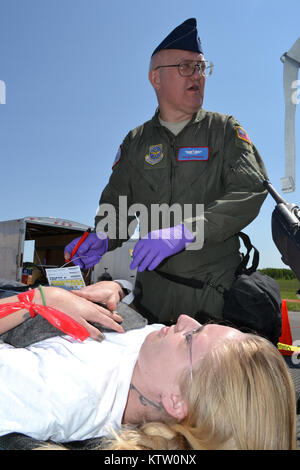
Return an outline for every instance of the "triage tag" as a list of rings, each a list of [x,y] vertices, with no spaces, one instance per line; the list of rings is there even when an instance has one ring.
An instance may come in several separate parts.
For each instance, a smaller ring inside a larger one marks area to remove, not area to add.
[[[72,267],[58,268],[52,268],[46,269],[46,273],[49,284],[52,286],[64,288],[68,290],[78,290],[85,287],[85,283],[83,279],[81,271],[79,266],[70,266]]]

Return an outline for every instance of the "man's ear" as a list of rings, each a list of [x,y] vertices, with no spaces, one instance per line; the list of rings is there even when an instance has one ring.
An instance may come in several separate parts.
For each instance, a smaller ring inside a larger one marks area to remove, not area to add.
[[[151,69],[149,72],[149,80],[151,84],[156,91],[160,88],[160,74],[159,70],[157,70]]]
[[[166,394],[162,396],[162,403],[167,413],[171,416],[180,421],[186,417],[188,412],[188,408],[186,402],[181,395],[177,395],[177,394],[172,393],[170,394]]]

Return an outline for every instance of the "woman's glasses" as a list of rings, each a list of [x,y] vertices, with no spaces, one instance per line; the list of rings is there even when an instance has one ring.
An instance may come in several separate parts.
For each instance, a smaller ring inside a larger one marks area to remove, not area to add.
[[[194,334],[198,333],[203,329],[205,325],[201,325],[201,326],[195,329],[184,334],[186,338],[188,346],[189,356],[190,370],[190,374],[191,382],[193,379],[193,373],[192,354],[192,338]]]

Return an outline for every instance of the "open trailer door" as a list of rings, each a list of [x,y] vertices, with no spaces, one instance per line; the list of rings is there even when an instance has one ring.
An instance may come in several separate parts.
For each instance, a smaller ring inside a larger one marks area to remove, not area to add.
[[[33,278],[33,271],[45,277],[45,269],[48,268],[60,267],[65,264],[64,255],[64,249],[67,244],[75,238],[81,236],[89,228],[87,225],[72,221],[47,217],[26,217],[21,219],[0,222],[0,278],[14,282],[20,282],[30,285]],[[29,261],[24,259],[24,255],[26,247],[26,243],[30,243],[32,250],[32,257]],[[88,279],[86,283],[90,283]]]

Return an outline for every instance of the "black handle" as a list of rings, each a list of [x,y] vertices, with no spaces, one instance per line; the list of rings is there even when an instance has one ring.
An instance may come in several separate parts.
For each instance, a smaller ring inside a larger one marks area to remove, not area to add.
[[[282,197],[275,189],[272,185],[268,180],[264,180],[263,184],[264,186],[265,187],[276,202],[278,204],[280,203],[287,204],[287,203]]]

